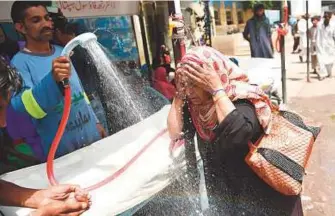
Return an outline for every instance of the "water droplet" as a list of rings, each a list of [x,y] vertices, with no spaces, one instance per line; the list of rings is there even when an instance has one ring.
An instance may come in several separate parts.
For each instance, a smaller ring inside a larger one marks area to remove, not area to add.
[[[311,201],[311,197],[307,196],[303,196],[305,195],[301,196],[301,200],[304,201]]]
[[[314,205],[312,204],[310,204],[306,206],[306,210],[312,210],[314,207]]]

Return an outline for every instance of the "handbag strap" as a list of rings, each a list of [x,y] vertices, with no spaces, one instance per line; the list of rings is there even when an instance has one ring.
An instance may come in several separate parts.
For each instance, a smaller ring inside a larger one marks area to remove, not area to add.
[[[255,143],[252,143],[250,140],[248,143],[249,149],[252,151],[256,150],[261,141],[264,136],[264,134],[262,134]]]
[[[304,168],[294,161],[288,157],[278,151],[272,149],[264,148],[258,148],[257,151],[260,154],[271,164],[285,173],[300,183],[302,183],[305,172]]]
[[[321,131],[321,128],[319,127],[310,126],[305,123],[302,117],[297,114],[293,112],[287,111],[282,111],[281,110],[280,115],[292,124],[293,124],[298,127],[307,131],[311,132],[314,138],[315,140]]]

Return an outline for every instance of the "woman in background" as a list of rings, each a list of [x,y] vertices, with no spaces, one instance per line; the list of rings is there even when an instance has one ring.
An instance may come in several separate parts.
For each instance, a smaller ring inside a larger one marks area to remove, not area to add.
[[[153,87],[162,94],[168,99],[171,101],[174,98],[176,90],[174,86],[168,81],[167,76],[166,70],[164,67],[160,66],[161,67],[156,68],[154,72],[153,81]]]

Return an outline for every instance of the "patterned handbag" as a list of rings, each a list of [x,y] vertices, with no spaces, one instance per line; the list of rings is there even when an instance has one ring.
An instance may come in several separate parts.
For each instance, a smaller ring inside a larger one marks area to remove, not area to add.
[[[275,111],[272,116],[272,124],[270,133],[264,135],[254,144],[249,143],[250,150],[245,159],[246,162],[256,174],[275,190],[285,195],[299,195],[302,189],[302,183],[308,161],[315,141],[321,130],[320,126],[311,126],[310,122],[304,119],[297,114],[289,111]]]

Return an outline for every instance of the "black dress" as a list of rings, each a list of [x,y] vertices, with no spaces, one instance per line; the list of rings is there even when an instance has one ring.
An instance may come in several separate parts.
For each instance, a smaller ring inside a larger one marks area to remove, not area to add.
[[[264,216],[276,216],[303,215],[300,196],[285,196],[274,190],[260,179],[248,166],[245,162],[245,158],[249,150],[248,145],[249,140],[256,142],[263,132],[262,128],[258,120],[253,104],[246,100],[239,100],[233,103],[237,109],[230,113],[219,126],[215,130],[217,137],[214,143],[208,143],[198,138],[199,149],[204,165],[204,169],[207,192],[210,204],[208,215],[229,215],[233,216],[237,215]],[[188,113],[184,111],[184,120],[185,124],[184,131],[188,134],[186,138],[190,138],[195,132],[194,128]],[[194,161],[194,155],[187,154],[191,161]],[[194,147],[188,145],[189,150],[187,152],[194,151]]]

